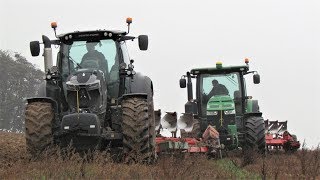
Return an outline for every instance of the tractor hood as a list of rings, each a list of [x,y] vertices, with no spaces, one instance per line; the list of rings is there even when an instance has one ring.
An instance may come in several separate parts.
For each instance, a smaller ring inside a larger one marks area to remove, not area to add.
[[[99,76],[102,76],[100,72],[96,70],[84,69],[80,69],[72,75],[71,75],[66,83],[68,88],[71,90],[76,87],[73,86],[84,86],[84,85],[91,89],[95,89],[100,87],[100,80]]]
[[[70,75],[66,83],[67,97],[67,101],[70,107],[73,112],[98,113],[104,111],[106,106],[107,89],[105,80],[104,73],[99,70],[85,69],[80,69]]]
[[[233,100],[230,96],[226,95],[221,95],[223,96],[214,96],[210,98],[207,104],[207,111],[227,110],[231,110],[235,109],[234,101]]]

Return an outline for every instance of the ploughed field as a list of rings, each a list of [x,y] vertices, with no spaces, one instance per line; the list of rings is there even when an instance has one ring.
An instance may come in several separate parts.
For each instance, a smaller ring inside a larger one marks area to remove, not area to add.
[[[267,154],[265,158],[262,155],[253,153],[247,154],[236,153],[236,155],[229,153],[229,157],[220,160],[214,159],[208,160],[205,155],[192,155],[188,154],[182,155],[164,155],[160,157],[156,163],[151,165],[141,164],[132,164],[114,163],[107,152],[93,152],[89,159],[86,155],[80,155],[71,151],[65,156],[61,156],[58,149],[53,152],[43,154],[40,159],[32,160],[26,150],[24,134],[20,134],[4,132],[0,132],[0,179],[65,179],[69,178],[74,179],[223,179],[236,179],[240,178],[247,179],[260,179],[264,177],[271,179],[320,179],[320,150],[301,150],[294,154],[277,153]]]

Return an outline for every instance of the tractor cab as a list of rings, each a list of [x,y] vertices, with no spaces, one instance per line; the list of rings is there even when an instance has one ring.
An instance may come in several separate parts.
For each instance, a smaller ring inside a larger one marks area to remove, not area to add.
[[[200,128],[198,135],[201,135],[209,125],[213,126],[219,131],[221,140],[225,141],[225,145],[229,144],[236,147],[238,143],[238,131],[245,128],[245,116],[261,116],[257,100],[252,100],[250,96],[247,96],[245,79],[245,75],[253,73],[253,80],[255,84],[260,83],[260,75],[255,71],[249,71],[249,59],[245,60],[246,65],[234,66],[223,66],[221,62],[216,62],[216,67],[208,68],[199,68],[193,69],[180,79],[180,87],[183,88],[187,87],[188,95],[188,101],[185,105],[185,114],[193,114],[194,118],[197,122],[199,120]],[[193,100],[193,90],[192,79],[196,79],[196,98]],[[231,141],[226,143],[229,139]]]
[[[57,35],[56,32],[57,24],[54,22],[50,24],[54,31],[57,40],[51,40],[47,37],[43,36],[45,67],[47,84],[51,84],[64,93],[57,92],[47,93],[53,99],[62,102],[62,111],[78,112],[80,110],[87,112],[94,112],[105,113],[107,101],[116,103],[117,99],[125,93],[125,78],[120,79],[122,74],[124,78],[136,74],[133,70],[133,60],[130,60],[126,45],[126,41],[136,39],[136,37],[128,36],[130,24],[132,23],[132,19],[128,17],[127,21],[128,27],[128,31],[101,30],[85,31],[78,31]],[[147,50],[148,44],[148,39],[146,35],[141,35],[137,38],[139,41],[139,46],[141,50]],[[30,49],[33,56],[38,56],[40,51],[39,41],[34,41],[30,43]],[[57,57],[56,66],[53,66],[52,53],[51,45],[59,46],[59,50]],[[52,88],[48,88],[44,91],[52,91]],[[90,104],[95,104],[95,107],[90,107]],[[76,99],[81,103],[77,103]],[[88,104],[84,106],[80,105]]]
[[[70,90],[69,85],[74,86],[78,84],[80,85],[95,77],[98,77],[99,85],[97,83],[89,84],[90,88],[95,87],[102,87],[99,91],[98,95],[103,99],[102,102],[107,102],[106,99],[115,99],[119,97],[120,80],[119,69],[120,64],[123,63],[129,64],[130,62],[127,50],[124,41],[118,41],[119,36],[125,35],[125,32],[103,31],[87,31],[85,32],[76,32],[58,36],[59,38],[64,40],[60,43],[60,50],[57,64],[61,73],[64,94],[68,96]],[[79,81],[75,84],[69,80],[77,76]],[[106,107],[100,106],[104,109]]]
[[[249,71],[249,62],[246,58],[246,65],[238,66],[229,66],[223,67],[221,62],[216,62],[216,67],[210,68],[201,68],[193,69],[185,75],[180,80],[180,87],[183,88],[187,87],[188,95],[188,102],[185,107],[186,113],[189,112],[197,115],[201,117],[203,116],[217,114],[219,110],[225,110],[224,114],[238,114],[240,115],[251,111],[251,109],[246,109],[246,101],[252,97],[247,96],[246,92],[245,75],[253,73],[253,80],[255,84],[260,84],[260,78],[259,74],[255,71]],[[192,80],[191,82],[191,78],[196,79],[196,99],[193,99]],[[185,78],[189,81],[187,82]]]

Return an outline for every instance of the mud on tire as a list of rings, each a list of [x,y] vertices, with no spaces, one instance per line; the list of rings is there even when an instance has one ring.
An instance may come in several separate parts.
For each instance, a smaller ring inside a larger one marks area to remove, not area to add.
[[[54,113],[51,104],[46,102],[32,102],[27,105],[25,115],[25,129],[27,150],[32,156],[36,156],[44,150],[53,143],[52,128],[52,124],[54,117]]]
[[[148,160],[149,163],[151,163],[155,162],[156,158],[156,149],[155,151],[156,146],[155,137],[156,139],[155,120],[154,107],[153,100],[149,102],[148,113],[149,113],[148,117],[149,117],[149,150],[151,154],[151,155]]]
[[[122,119],[123,141],[123,145],[124,161],[128,163],[137,162],[149,162],[153,159],[154,153],[154,146],[151,145],[151,139],[153,138],[153,134],[150,131],[151,124],[150,119],[155,117],[149,115],[149,105],[146,99],[138,97],[128,97],[122,101]]]

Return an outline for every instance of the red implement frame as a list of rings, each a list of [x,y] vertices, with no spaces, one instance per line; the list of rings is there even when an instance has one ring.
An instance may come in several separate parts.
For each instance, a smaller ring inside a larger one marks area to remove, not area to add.
[[[220,147],[219,134],[217,130],[213,127],[209,125],[203,134],[202,138],[199,139],[195,138],[186,138],[164,137],[156,137],[156,152],[158,153],[164,151],[173,151],[175,150],[192,153],[210,153],[215,149],[219,149]]]
[[[265,120],[265,124],[266,136],[265,134],[266,144],[269,150],[276,149],[276,150],[280,149],[284,149],[286,151],[295,151],[300,148],[300,142],[292,135],[287,131],[287,121],[282,122]]]
[[[185,150],[185,152],[196,153],[205,152],[203,153],[208,152],[208,147],[206,146],[201,146],[197,145],[202,141],[195,138],[183,138],[165,137],[156,137],[156,145],[157,143],[156,152],[160,152],[159,144],[168,142],[172,142],[179,143],[177,142],[183,143],[187,143],[188,145],[186,148],[182,147],[181,146],[181,150]]]
[[[205,153],[210,152],[214,149],[219,149],[220,147],[219,134],[213,126],[209,126],[203,134],[202,138],[199,139],[195,138],[186,138],[164,137],[156,137],[156,152],[159,153],[165,151],[178,151],[194,153]],[[283,122],[274,121],[270,121],[266,120],[265,123],[265,137],[266,143],[268,150],[277,149],[275,150],[282,149],[286,151],[291,152],[295,151],[300,148],[300,143],[295,136],[290,134],[287,130],[287,121]]]

